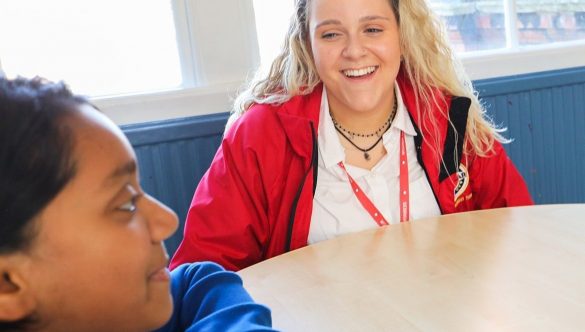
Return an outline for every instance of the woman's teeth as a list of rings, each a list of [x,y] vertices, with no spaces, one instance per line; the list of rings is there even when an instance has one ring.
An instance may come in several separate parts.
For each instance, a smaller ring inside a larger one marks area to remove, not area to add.
[[[367,75],[372,73],[376,70],[376,66],[372,66],[360,69],[356,69],[344,70],[343,72],[345,76],[350,77],[359,77]]]

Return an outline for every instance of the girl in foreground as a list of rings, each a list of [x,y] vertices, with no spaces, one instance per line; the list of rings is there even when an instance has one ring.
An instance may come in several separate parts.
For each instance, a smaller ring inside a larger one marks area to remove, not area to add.
[[[147,331],[159,328],[163,331],[270,331],[271,321],[269,309],[255,303],[245,291],[238,276],[210,263],[182,265],[170,274],[166,267],[168,259],[163,243],[177,228],[177,216],[166,207],[142,191],[139,184],[136,158],[132,148],[120,129],[82,98],[71,94],[65,86],[36,79],[30,80],[22,79],[8,80],[0,77],[0,331]]]

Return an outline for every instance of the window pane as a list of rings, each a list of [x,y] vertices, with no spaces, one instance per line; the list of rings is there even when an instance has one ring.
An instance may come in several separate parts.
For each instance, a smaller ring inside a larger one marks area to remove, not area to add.
[[[69,83],[76,92],[95,96],[172,88],[181,85],[181,74],[175,35],[171,3],[167,0],[110,0],[90,1],[68,0],[22,0],[16,1],[0,0],[0,60],[4,71],[10,76],[20,75],[29,76],[39,75],[54,80],[62,79]]]
[[[505,9],[503,0],[431,0],[430,5],[443,19],[447,27],[450,38],[456,50],[461,51],[469,51],[501,48],[506,47],[505,20],[504,15]],[[516,26],[519,45],[525,45],[549,43],[572,40],[585,39],[585,0],[515,0],[517,16]],[[516,41],[510,41],[513,45]]]
[[[272,61],[279,53],[283,44],[284,40],[294,8],[294,0],[254,0],[253,2],[255,13],[256,25],[261,61],[261,68],[266,71],[271,64]]]
[[[581,39],[585,39],[585,0],[517,0],[517,25],[520,45],[540,44],[560,41],[565,41]]]
[[[504,18],[504,0],[431,0],[430,5],[433,10],[442,18],[447,28],[448,34],[454,49],[459,52],[463,52],[492,49],[507,47],[506,46],[505,23]]]

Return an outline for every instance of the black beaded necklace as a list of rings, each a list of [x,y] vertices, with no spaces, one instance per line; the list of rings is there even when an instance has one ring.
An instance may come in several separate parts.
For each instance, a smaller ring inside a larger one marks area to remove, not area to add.
[[[389,129],[392,122],[395,116],[397,109],[397,102],[395,96],[395,100],[393,110],[386,122],[379,128],[375,132],[368,134],[355,133],[344,128],[336,121],[331,112],[330,111],[330,115],[336,131],[340,133],[349,143],[357,149],[363,152],[365,160],[369,161],[370,159],[369,151],[373,149],[379,144],[383,137],[383,134]],[[362,148],[357,145],[352,141],[355,136],[367,138],[368,137],[378,136],[378,138],[374,144],[367,148]]]

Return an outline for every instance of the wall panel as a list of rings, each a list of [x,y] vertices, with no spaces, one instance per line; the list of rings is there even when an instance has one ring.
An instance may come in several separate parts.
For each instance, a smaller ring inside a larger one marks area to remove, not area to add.
[[[140,179],[144,190],[169,206],[177,213],[180,223],[179,230],[166,243],[170,253],[174,252],[182,238],[183,223],[192,198],[194,189],[209,166],[221,141],[223,130],[228,114],[224,113],[144,124],[131,125],[122,127],[135,149],[140,169]]]
[[[537,203],[562,203],[585,202],[585,126],[585,68],[575,68],[563,70],[476,81],[475,86],[483,102],[496,123],[508,128],[506,137],[512,138],[513,142],[505,146],[511,158],[525,177],[532,195]]]

